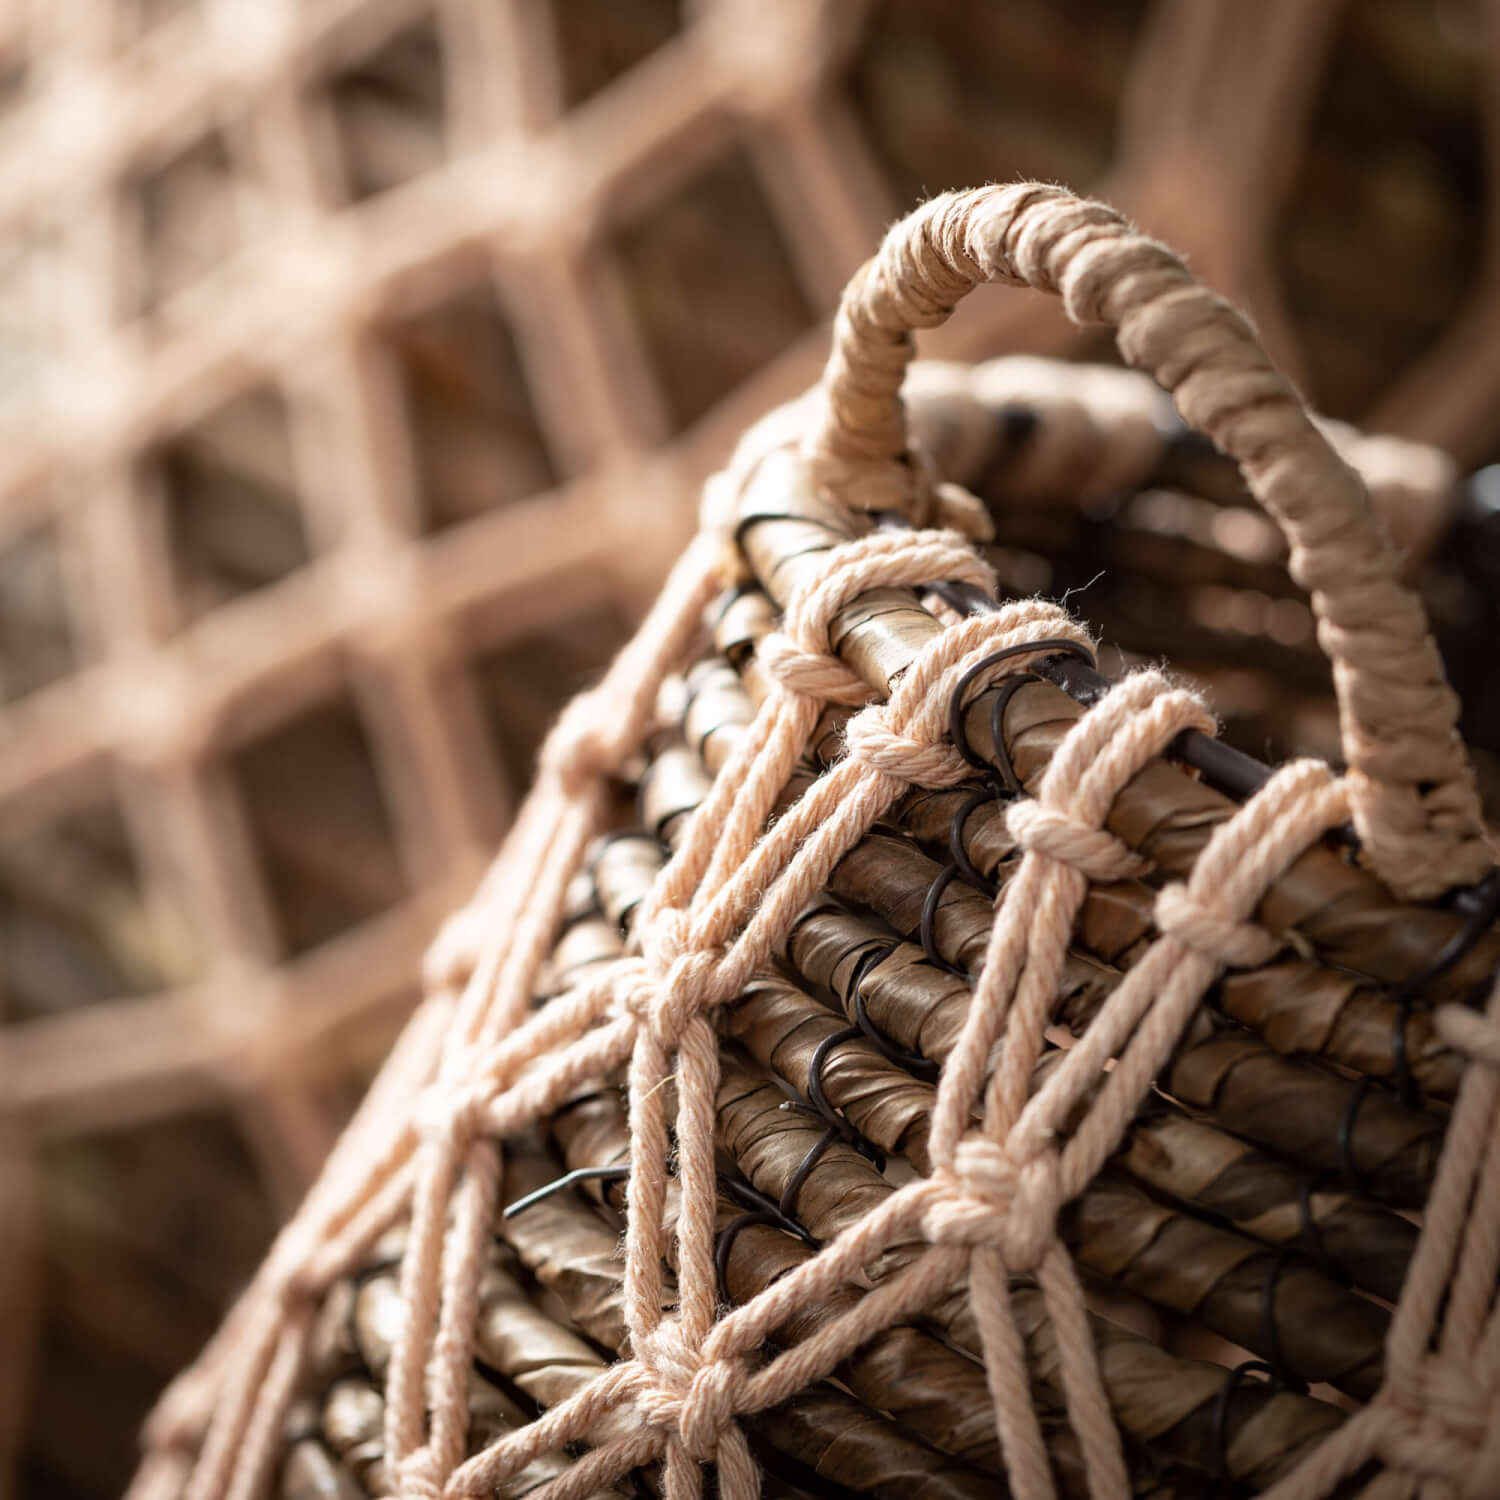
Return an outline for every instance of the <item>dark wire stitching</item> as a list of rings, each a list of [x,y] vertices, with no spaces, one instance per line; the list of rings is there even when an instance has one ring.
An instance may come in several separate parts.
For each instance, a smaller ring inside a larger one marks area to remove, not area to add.
[[[1403,989],[1396,999],[1392,1024],[1391,1047],[1393,1066],[1392,1086],[1398,1101],[1412,1108],[1420,1107],[1423,1101],[1422,1092],[1411,1071],[1408,1029],[1415,997],[1411,991]]]
[[[1243,1362],[1229,1371],[1215,1403],[1211,1441],[1211,1447],[1221,1494],[1227,1496],[1234,1493],[1233,1480],[1228,1458],[1230,1405],[1239,1387],[1252,1372],[1264,1374],[1271,1389],[1277,1391],[1276,1373],[1270,1364],[1263,1360],[1251,1359]]]
[[[779,1200],[774,1200],[745,1183],[739,1196],[742,1203],[748,1194],[756,1205],[729,1223],[719,1234],[715,1248],[715,1264],[720,1294],[726,1303],[731,1302],[727,1282],[728,1259],[735,1241],[743,1230],[756,1224],[765,1224],[792,1234],[814,1249],[819,1248],[820,1242],[797,1221],[793,1211],[796,1199],[808,1177],[831,1145],[839,1138],[839,1131],[829,1126],[803,1158],[784,1189]]]
[[[1463,892],[1464,900],[1460,909],[1465,911],[1466,923],[1444,946],[1426,968],[1402,981],[1397,992],[1417,998],[1422,990],[1457,964],[1473,947],[1500,915],[1500,866],[1496,866],[1480,881]]]
[[[1058,638],[1022,643],[1003,648],[985,657],[966,670],[959,679],[950,697],[948,714],[950,737],[966,762],[977,769],[989,771],[991,765],[974,751],[968,739],[963,717],[964,712],[963,697],[967,689],[980,674],[1000,662],[1022,655],[1042,655],[1065,654],[1079,658],[1092,668],[1097,664],[1094,654],[1077,640]]]
[[[1280,1280],[1288,1264],[1295,1258],[1293,1252],[1284,1248],[1273,1254],[1268,1263],[1262,1290],[1261,1321],[1261,1335],[1268,1363],[1273,1372],[1273,1383],[1280,1388],[1303,1394],[1308,1390],[1307,1382],[1293,1373],[1286,1363],[1279,1326],[1275,1314],[1275,1299]]]
[[[1317,1263],[1329,1275],[1346,1284],[1350,1281],[1343,1269],[1328,1252],[1322,1233],[1313,1216],[1312,1197],[1328,1174],[1320,1170],[1315,1170],[1303,1176],[1298,1186],[1298,1219],[1299,1238],[1305,1255]]]
[[[863,1032],[856,1026],[848,1026],[828,1035],[818,1044],[809,1063],[807,1092],[809,1103],[830,1129],[838,1129],[848,1144],[872,1161],[877,1170],[884,1170],[885,1154],[869,1140],[827,1096],[823,1080],[823,1071],[834,1048],[846,1042],[864,1040]]]
[[[715,1247],[715,1263],[717,1283],[721,1298],[727,1304],[732,1303],[727,1284],[727,1270],[729,1257],[736,1239],[743,1230],[757,1224],[764,1224],[787,1233],[816,1249],[819,1243],[794,1218],[783,1212],[779,1204],[739,1176],[720,1172],[719,1183],[728,1196],[746,1207],[746,1211],[731,1221],[719,1233]]]
[[[950,963],[942,957],[936,946],[935,924],[942,896],[959,872],[959,866],[950,863],[942,867],[932,881],[924,898],[919,927],[919,939],[925,955],[931,964],[957,977],[967,977],[962,969]]]
[[[999,883],[982,874],[973,863],[965,843],[964,832],[968,819],[981,807],[993,799],[998,804],[1003,801],[1003,788],[992,782],[987,782],[971,792],[955,813],[950,825],[948,842],[951,857],[963,878],[993,901],[999,892]]]
[[[881,1031],[869,1017],[863,992],[863,984],[869,972],[893,953],[898,943],[894,942],[867,949],[857,962],[848,984],[847,989],[855,1023],[868,1041],[890,1062],[905,1069],[922,1081],[933,1082],[939,1075],[938,1065],[933,1061],[894,1042]]]
[[[1429,964],[1401,982],[1392,993],[1395,1010],[1392,1023],[1391,1046],[1393,1072],[1391,1085],[1398,1100],[1409,1107],[1421,1107],[1424,1095],[1411,1070],[1409,1026],[1412,1013],[1425,988],[1454,967],[1474,946],[1500,915],[1500,866],[1466,891],[1468,909],[1463,927],[1454,934]]]
[[[1367,1077],[1362,1077],[1351,1084],[1347,1104],[1339,1123],[1335,1143],[1339,1166],[1346,1186],[1350,1191],[1368,1194],[1368,1180],[1354,1162],[1353,1137],[1359,1113],[1373,1086],[1373,1081]]]
[[[1006,789],[1012,797],[1024,796],[1024,787],[1016,770],[1003,731],[1005,713],[1013,696],[1021,687],[1031,683],[1039,683],[1044,680],[1034,673],[1028,671],[1011,675],[998,684],[991,710],[991,736],[995,749],[995,766],[999,770]]]
[[[582,1167],[567,1172],[513,1202],[503,1210],[502,1218],[510,1219],[552,1196],[569,1188],[591,1181],[619,1181],[628,1179],[630,1171],[628,1164]]]

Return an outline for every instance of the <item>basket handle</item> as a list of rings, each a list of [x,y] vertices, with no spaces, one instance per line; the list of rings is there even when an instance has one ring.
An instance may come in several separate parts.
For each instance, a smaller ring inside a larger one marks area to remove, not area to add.
[[[1018,184],[942,195],[897,224],[845,291],[822,384],[822,408],[807,449],[816,482],[852,508],[923,513],[930,479],[910,455],[900,386],[914,351],[913,330],[941,324],[962,296],[986,281],[1023,285],[1061,295],[1074,321],[1110,323],[1125,361],[1146,371],[1174,396],[1182,416],[1237,462],[1252,493],[1279,524],[1290,546],[1290,574],[1310,593],[1321,645],[1332,663],[1353,817],[1365,860],[1396,894],[1422,900],[1480,878],[1491,864],[1472,768],[1457,729],[1459,702],[1449,686],[1420,601],[1397,581],[1393,555],[1374,517],[1363,483],[1316,428],[1295,388],[1271,364],[1244,315],[1195,280],[1178,255],[1134,230],[1114,209],[1047,185]]]

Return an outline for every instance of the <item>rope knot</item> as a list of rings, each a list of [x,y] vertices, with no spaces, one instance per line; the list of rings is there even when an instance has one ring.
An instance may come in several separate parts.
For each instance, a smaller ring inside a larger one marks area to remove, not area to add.
[[[848,757],[905,782],[926,787],[950,786],[962,781],[972,773],[957,751],[943,742],[914,737],[889,704],[869,707],[850,720],[845,730],[846,750]]]
[[[737,1371],[729,1361],[706,1362],[699,1351],[686,1342],[676,1321],[668,1319],[642,1340],[636,1354],[648,1380],[638,1399],[639,1410],[648,1422],[676,1432],[689,1455],[701,1463],[715,1458],[721,1440],[734,1419]]]
[[[490,1101],[489,1093],[482,1089],[438,1082],[428,1086],[418,1098],[415,1117],[418,1130],[423,1139],[442,1144],[449,1150],[462,1151],[481,1130],[486,1122]]]
[[[1062,1205],[1062,1191],[1057,1154],[1047,1149],[1019,1164],[1005,1146],[977,1135],[959,1143],[950,1168],[939,1168],[932,1179],[938,1189],[936,1200],[924,1216],[923,1229],[934,1244],[999,1248],[1008,1270],[1027,1271],[1039,1264],[1054,1236],[1057,1215]]]
[[[444,1489],[437,1472],[435,1460],[426,1446],[411,1452],[397,1467],[397,1494],[401,1500],[442,1500]]]
[[[1281,948],[1281,942],[1255,923],[1238,921],[1196,895],[1183,883],[1173,882],[1157,895],[1154,908],[1155,921],[1159,929],[1187,947],[1218,963],[1231,967],[1253,968],[1268,962]]]
[[[466,985],[474,970],[486,931],[488,914],[474,903],[456,911],[446,920],[429,946],[422,960],[422,980],[426,993],[446,990],[459,991]]]
[[[645,974],[631,974],[622,987],[622,1004],[648,1028],[661,1046],[673,1048],[691,1020],[727,999],[730,991],[723,973],[724,948],[696,941],[687,914],[672,907],[656,912],[642,936],[646,957]]]
[[[852,706],[861,706],[871,701],[872,689],[832,653],[806,648],[784,632],[774,632],[761,641],[757,649],[757,657],[762,667],[793,692],[825,701]]]
[[[831,652],[830,626],[852,600],[877,587],[919,587],[954,578],[983,588],[994,587],[994,573],[962,532],[954,530],[924,530],[902,533],[877,532],[830,549],[820,575],[795,588],[786,604],[782,630],[766,638],[757,649],[758,660],[784,685],[807,696],[851,706],[863,706],[874,696],[869,686]]]
[[[1006,821],[1009,831],[1023,849],[1041,853],[1076,870],[1092,883],[1105,883],[1137,877],[1149,870],[1150,863],[1105,829],[1089,826],[1061,810],[1034,799],[1014,802],[1007,810]]]
[[[1490,1435],[1496,1395],[1477,1369],[1451,1357],[1429,1354],[1416,1368],[1393,1374],[1386,1387],[1393,1408],[1392,1420],[1383,1427],[1378,1450],[1387,1464],[1402,1471],[1449,1480],[1466,1500],[1493,1500],[1500,1495],[1500,1474],[1479,1472],[1484,1466],[1475,1462]]]

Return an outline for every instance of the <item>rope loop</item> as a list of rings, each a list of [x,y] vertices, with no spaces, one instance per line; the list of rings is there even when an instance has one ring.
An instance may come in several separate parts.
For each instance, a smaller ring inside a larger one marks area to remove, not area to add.
[[[757,659],[762,668],[790,691],[827,702],[856,707],[869,703],[873,697],[871,688],[831,652],[803,648],[784,632],[777,631],[764,638],[757,647]]]
[[[786,603],[782,630],[769,636],[757,649],[762,665],[791,690],[826,701],[861,707],[872,700],[872,689],[833,653],[829,629],[840,612],[857,597],[877,587],[923,587],[937,582],[962,581],[987,590],[995,588],[994,570],[975,552],[964,530],[935,529],[901,533],[877,532],[831,548],[816,579],[798,586]]]
[[[886,704],[867,709],[850,721],[845,730],[845,742],[849,758],[904,781],[927,787],[944,787],[958,784],[970,774],[957,752],[944,743],[920,738],[903,731],[904,727]]]
[[[549,774],[558,781],[567,797],[578,796],[591,785],[617,773],[630,748],[622,742],[617,729],[609,720],[610,706],[596,688],[582,693],[571,701],[547,737],[538,755],[538,777]]]
[[[689,915],[677,908],[663,908],[654,913],[642,936],[645,966],[622,973],[617,992],[621,1005],[648,1028],[656,1041],[667,1050],[674,1049],[690,1021],[729,998],[732,981],[724,972],[725,948],[701,942],[694,935]]]
[[[1124,361],[1147,371],[1172,397],[1183,418],[1240,465],[1250,491],[1279,525],[1288,543],[1291,576],[1311,594],[1320,643],[1333,664],[1352,815],[1361,839],[1361,857],[1396,894],[1418,901],[1478,880],[1491,862],[1474,774],[1458,732],[1458,709],[1420,601],[1398,582],[1394,555],[1374,516],[1365,484],[1331,447],[1294,388],[1271,365],[1246,317],[1195,280],[1179,256],[1139,233],[1113,209],[1041,183],[1018,183],[937,196],[890,230],[879,252],[855,276],[842,299],[813,429],[803,440],[813,480],[822,494],[854,511],[931,512],[931,484],[912,454],[901,389],[915,346],[913,331],[945,321],[961,298],[981,283],[1022,284],[1059,296],[1074,321],[1112,323]]]

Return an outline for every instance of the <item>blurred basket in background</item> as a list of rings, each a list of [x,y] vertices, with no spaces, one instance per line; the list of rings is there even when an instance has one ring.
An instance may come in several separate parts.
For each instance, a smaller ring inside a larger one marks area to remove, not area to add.
[[[31,0],[0,17],[0,628],[4,701],[0,705],[0,1098],[0,1307],[22,1350],[0,1373],[0,1471],[62,1494],[115,1493],[138,1416],[301,1192],[414,991],[417,959],[439,915],[465,894],[515,803],[547,719],[601,667],[685,534],[697,484],[750,416],[808,383],[823,356],[818,324],[884,224],[927,191],[989,177],[1040,175],[1092,185],[1189,252],[1208,280],[1252,305],[1269,342],[1324,411],[1449,445],[1465,469],[1495,457],[1493,295],[1479,206],[1487,194],[1494,44],[1479,7],[1411,0],[1022,5],[706,5],[467,0]],[[1101,352],[1037,304],[995,292],[935,352]],[[1059,589],[1094,576],[1090,547],[1066,535],[1009,540],[1049,564]],[[67,1398],[100,1414],[100,1441],[79,1445],[58,1396]],[[1435,578],[1471,642],[1474,594]],[[1120,619],[1159,620],[1160,588],[1131,601],[1128,581]],[[1450,573],[1485,555],[1467,542],[1452,548]],[[1247,713],[1250,743],[1281,731]],[[133,1204],[162,1203],[148,1235]]]

